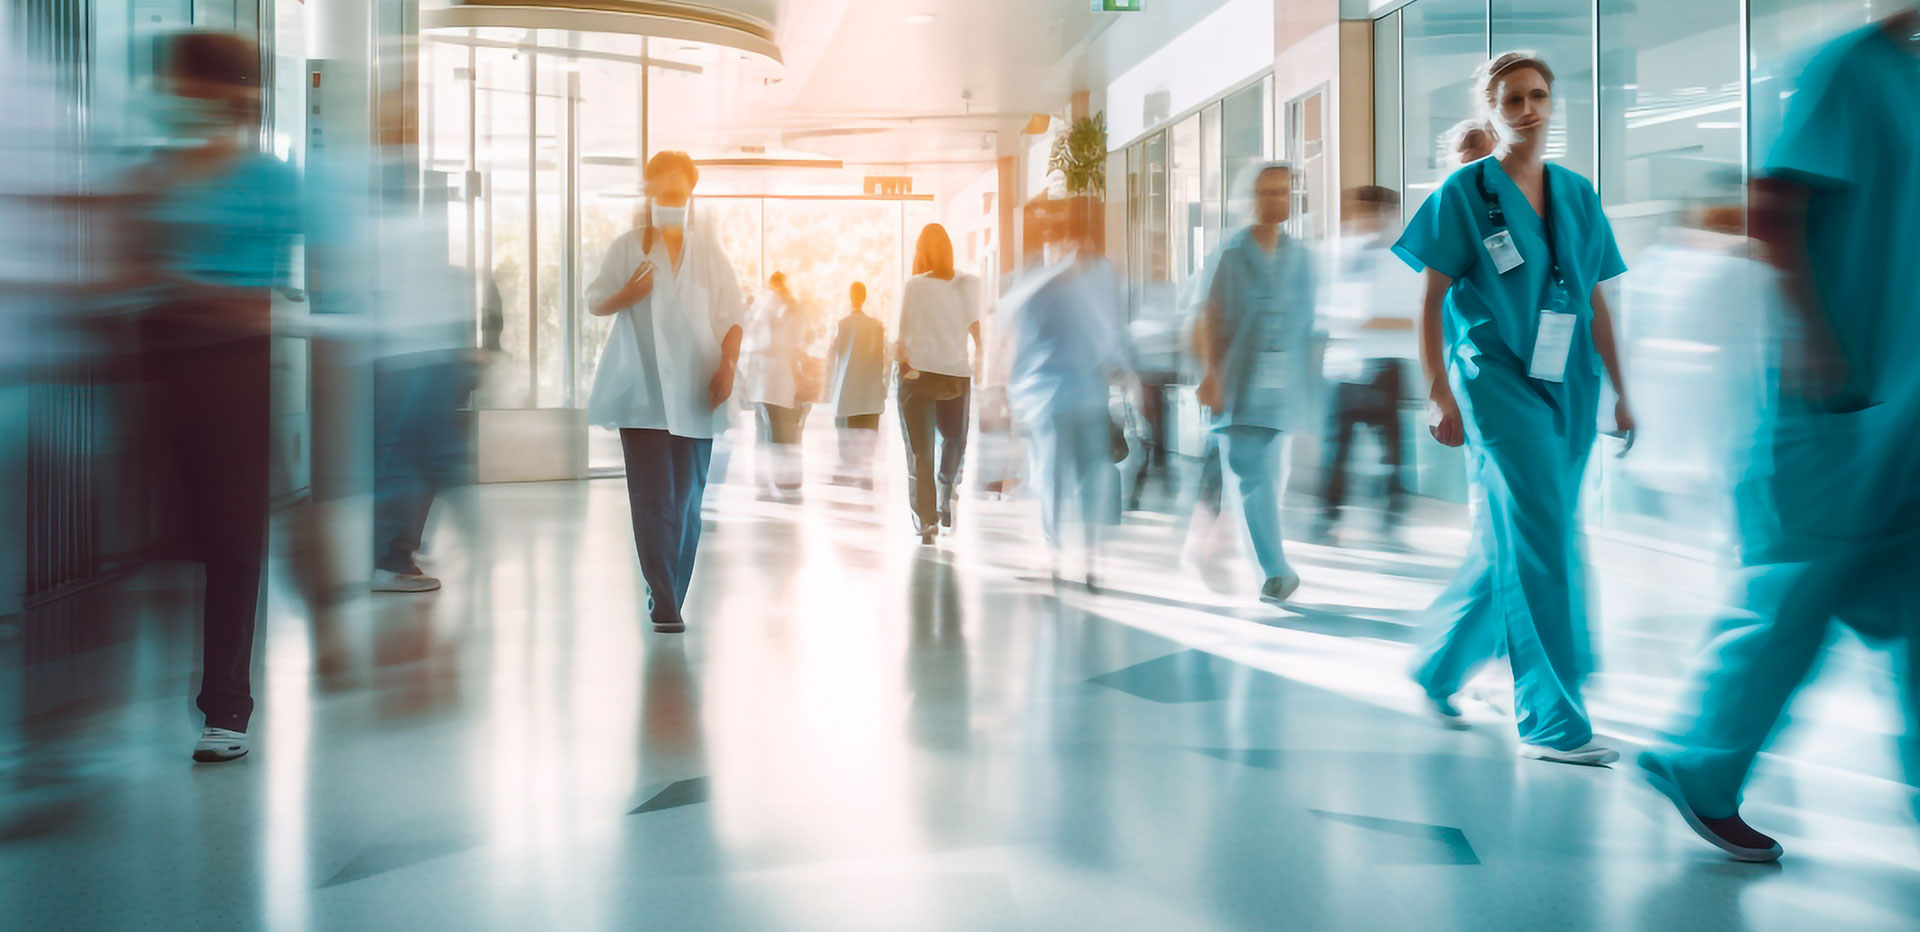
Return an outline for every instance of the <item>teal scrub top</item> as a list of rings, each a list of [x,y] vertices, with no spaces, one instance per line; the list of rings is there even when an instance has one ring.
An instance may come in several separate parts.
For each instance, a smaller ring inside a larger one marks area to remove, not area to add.
[[[1271,254],[1252,237],[1251,228],[1242,228],[1222,244],[1208,264],[1201,291],[1207,302],[1219,307],[1227,348],[1221,369],[1223,409],[1213,412],[1213,429],[1236,426],[1287,429],[1295,406],[1307,396],[1316,293],[1312,253],[1282,233]]]
[[[1762,174],[1798,182],[1809,189],[1806,240],[1815,287],[1848,366],[1850,392],[1860,403],[1912,397],[1920,377],[1914,354],[1920,332],[1920,188],[1920,57],[1900,48],[1879,26],[1870,26],[1841,36],[1812,55],[1788,103],[1783,129],[1765,161]]]
[[[1785,385],[1736,495],[1743,557],[1753,563],[1816,559],[1852,552],[1836,545],[1906,539],[1920,523],[1920,367],[1914,359],[1920,336],[1920,169],[1920,60],[1877,26],[1843,35],[1811,55],[1788,102],[1782,132],[1764,161],[1762,174],[1796,182],[1809,191],[1804,234],[1819,312],[1831,326],[1847,379],[1834,394],[1810,399],[1793,395]],[[1780,338],[1792,340],[1790,323]]]
[[[225,172],[168,186],[153,205],[151,218],[161,230],[157,244],[161,262],[170,272],[192,281],[234,288],[265,288],[286,284],[290,267],[290,247],[304,220],[299,174],[284,162],[265,154],[251,153],[242,156]]]
[[[1545,226],[1527,198],[1496,160],[1488,157],[1457,170],[1422,204],[1392,249],[1418,273],[1430,267],[1454,279],[1443,308],[1448,358],[1471,366],[1486,357],[1526,370],[1548,293],[1551,267]],[[1579,316],[1564,376],[1568,380],[1596,381],[1602,366],[1591,338],[1591,295],[1597,283],[1619,276],[1627,270],[1595,190],[1587,180],[1571,170],[1548,163],[1546,176],[1560,269],[1568,290],[1566,311]],[[1475,176],[1480,173],[1500,206],[1523,263],[1501,274],[1483,241],[1496,231]]]

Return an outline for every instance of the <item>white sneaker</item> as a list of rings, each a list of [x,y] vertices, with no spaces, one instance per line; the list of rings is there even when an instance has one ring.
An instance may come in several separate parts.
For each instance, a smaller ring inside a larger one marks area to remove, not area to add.
[[[198,762],[221,762],[230,761],[246,755],[249,749],[247,733],[209,726],[205,728],[195,746],[192,759]]]
[[[371,588],[375,592],[391,592],[412,593],[432,591],[441,588],[441,582],[436,578],[420,574],[404,574],[376,569],[373,574]]]
[[[1616,750],[1590,743],[1571,750],[1560,750],[1542,745],[1522,744],[1518,751],[1519,757],[1561,763],[1591,766],[1602,766],[1619,760],[1620,754]]]

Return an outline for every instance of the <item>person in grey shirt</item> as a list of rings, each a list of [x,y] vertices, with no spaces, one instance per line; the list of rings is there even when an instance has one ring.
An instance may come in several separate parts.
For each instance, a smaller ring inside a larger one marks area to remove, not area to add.
[[[864,284],[856,281],[849,287],[850,311],[838,324],[830,353],[831,387],[839,439],[840,462],[833,481],[872,489],[872,459],[877,446],[880,416],[883,412],[886,392],[885,379],[887,349],[883,324],[863,310],[868,292]]]

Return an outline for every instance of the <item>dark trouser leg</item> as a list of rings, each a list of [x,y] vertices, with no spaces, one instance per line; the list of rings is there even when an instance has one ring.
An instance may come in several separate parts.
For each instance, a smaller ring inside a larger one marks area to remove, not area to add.
[[[376,569],[405,574],[418,572],[412,558],[417,545],[416,516],[430,500],[420,467],[419,427],[428,418],[424,411],[427,375],[422,367],[395,366],[383,361],[374,367],[374,477],[373,552]]]
[[[686,540],[684,532],[687,496],[692,478],[675,453],[675,438],[664,430],[621,429],[621,437],[634,535],[641,571],[649,590],[652,620],[657,624],[680,622],[676,592],[680,556]]]
[[[961,478],[969,426],[970,400],[970,382],[962,379],[962,388],[959,397],[936,403],[936,423],[940,444],[938,511],[950,520],[953,496]]]
[[[688,592],[703,528],[702,509],[711,455],[712,440],[671,437],[675,450],[676,475],[685,475],[684,492],[685,507],[682,512],[680,541],[674,588],[676,615],[683,606]]]
[[[906,380],[902,380],[898,395],[898,405],[907,457],[908,485],[908,499],[914,514],[916,533],[937,525],[934,458],[935,402],[914,393]]]
[[[1361,416],[1357,406],[1365,386],[1343,382],[1336,386],[1329,419],[1328,434],[1323,459],[1323,515],[1330,521],[1336,518],[1345,498],[1347,481],[1346,473],[1355,423]]]
[[[170,436],[181,481],[183,512],[187,517],[197,557],[204,563],[206,580],[203,622],[203,677],[196,705],[205,714],[207,726],[246,731],[253,706],[250,671],[265,553],[270,436],[269,425],[270,344],[261,336],[208,347],[159,351],[156,391],[161,426]]]
[[[1383,451],[1383,464],[1388,467],[1387,496],[1387,508],[1390,516],[1396,516],[1404,506],[1406,492],[1401,479],[1401,470],[1403,463],[1403,440],[1400,402],[1404,388],[1404,367],[1399,359],[1383,359],[1375,362],[1372,384],[1377,400],[1377,408],[1371,418],[1381,436]]]

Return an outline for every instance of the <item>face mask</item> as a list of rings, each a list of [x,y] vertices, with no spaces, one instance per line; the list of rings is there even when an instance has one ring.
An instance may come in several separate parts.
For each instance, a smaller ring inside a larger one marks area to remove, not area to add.
[[[688,216],[688,210],[687,206],[673,207],[654,205],[652,209],[652,221],[654,225],[665,228],[685,228]]]
[[[154,117],[163,133],[171,139],[193,141],[207,140],[234,132],[231,109],[225,102],[198,98],[168,95],[162,98],[154,109]]]

